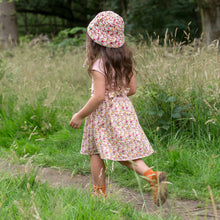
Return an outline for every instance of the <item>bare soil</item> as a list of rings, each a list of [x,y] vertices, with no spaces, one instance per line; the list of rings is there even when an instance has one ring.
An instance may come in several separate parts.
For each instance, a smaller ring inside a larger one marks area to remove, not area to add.
[[[108,181],[108,197],[113,197],[125,203],[129,203],[133,205],[136,209],[140,210],[166,218],[170,215],[177,216],[184,220],[197,219],[197,220],[204,219],[220,219],[220,204],[215,204],[217,210],[214,210],[213,206],[205,203],[201,201],[197,201],[184,199],[183,200],[168,198],[167,202],[161,207],[154,205],[151,192],[141,194],[141,193],[128,188],[120,187],[116,184]],[[89,192],[92,187],[92,179],[90,175],[86,176],[80,175],[72,175],[69,171],[65,171],[57,169],[47,168],[39,168],[37,179],[42,182],[47,182],[53,187],[75,187],[80,188]],[[12,162],[0,159],[0,172],[4,172],[8,171],[13,175],[21,174],[29,172],[32,168],[32,164],[28,163],[25,165],[19,165]]]

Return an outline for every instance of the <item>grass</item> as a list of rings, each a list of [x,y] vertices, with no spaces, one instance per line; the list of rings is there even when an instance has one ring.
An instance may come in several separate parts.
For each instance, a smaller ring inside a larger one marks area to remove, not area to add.
[[[20,174],[16,177],[11,177],[10,173],[1,173],[0,184],[0,207],[1,211],[0,215],[0,219],[41,219],[88,219],[92,220],[101,219],[161,219],[157,216],[152,216],[142,212],[139,212],[127,204],[123,204],[118,201],[111,199],[106,200],[105,202],[92,197],[90,193],[72,187],[70,188],[52,188],[46,183],[41,183],[36,180],[36,171],[32,170],[31,172],[22,176]]]
[[[169,186],[170,197],[192,199],[204,201],[210,198],[208,186],[212,189],[214,200],[219,203],[220,185],[220,166],[220,131],[220,103],[219,76],[220,70],[218,49],[215,44],[205,47],[196,48],[192,45],[184,46],[178,45],[173,47],[154,45],[140,45],[134,48],[137,71],[138,92],[132,99],[141,124],[156,153],[149,157],[144,159],[148,165],[167,172],[168,180],[173,184]],[[87,175],[90,171],[89,158],[80,155],[80,146],[83,132],[82,127],[78,130],[72,130],[68,125],[71,116],[85,104],[90,95],[89,89],[91,85],[91,80],[88,75],[86,68],[82,68],[85,57],[85,47],[60,50],[56,50],[50,45],[45,46],[37,45],[31,47],[26,44],[9,51],[0,51],[0,156],[6,158],[10,157],[18,163],[26,163],[29,157],[33,156],[33,164],[41,166],[58,167]],[[139,189],[138,183],[133,173],[117,163],[108,161],[108,175],[115,181],[124,186]],[[57,193],[66,194],[79,193],[70,188],[68,192],[61,188]],[[59,206],[71,212],[72,208],[69,206],[60,203]],[[48,189],[52,195],[57,190]],[[141,179],[142,188],[146,183]],[[52,204],[52,199],[47,204]],[[39,187],[50,187],[40,185]],[[28,199],[31,201],[31,194]]]

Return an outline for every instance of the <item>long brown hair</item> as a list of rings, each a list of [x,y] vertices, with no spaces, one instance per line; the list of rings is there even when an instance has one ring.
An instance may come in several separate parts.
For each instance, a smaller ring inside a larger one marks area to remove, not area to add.
[[[101,58],[103,62],[104,72],[105,70],[105,76],[108,84],[111,85],[114,83],[114,89],[119,88],[125,84],[122,82],[126,81],[126,86],[128,85],[134,73],[134,62],[132,53],[130,49],[127,45],[126,42],[122,47],[118,48],[110,48],[102,46],[96,43],[87,35],[87,62],[89,66],[88,70],[89,74],[91,74],[92,68],[95,61],[99,58]]]

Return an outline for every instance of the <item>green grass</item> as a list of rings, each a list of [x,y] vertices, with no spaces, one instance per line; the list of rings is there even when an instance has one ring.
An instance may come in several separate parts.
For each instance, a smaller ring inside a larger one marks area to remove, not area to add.
[[[41,183],[36,180],[36,171],[32,170],[30,173],[23,176],[11,177],[10,173],[0,173],[1,177],[0,178],[0,219],[16,220],[25,219],[66,219],[87,219],[91,220],[106,219],[162,219],[157,216],[152,216],[142,212],[135,210],[128,204],[123,204],[118,201],[109,198],[104,201],[102,199],[92,198],[90,191],[84,191],[72,187],[68,188],[52,188],[46,183]]]
[[[142,45],[134,48],[135,57],[138,73],[136,77],[138,85],[138,92],[132,99],[141,124],[156,153],[149,157],[144,159],[147,164],[155,169],[166,171],[168,176],[168,181],[172,183],[169,187],[170,197],[177,198],[195,199],[204,201],[210,198],[208,186],[212,189],[215,201],[219,203],[220,187],[220,147],[220,110],[220,101],[219,78],[220,66],[218,49],[214,45],[197,49],[191,46],[170,48],[152,44],[151,46]],[[82,68],[85,57],[85,48],[75,48],[66,50],[55,50],[50,46],[33,46],[23,45],[10,51],[0,51],[0,157],[9,157],[18,163],[26,163],[31,156],[34,165],[68,169],[72,172],[86,174],[90,172],[89,158],[79,154],[82,136],[82,127],[78,130],[71,129],[68,125],[73,113],[80,109],[86,102],[90,95],[91,80],[88,75],[86,68]],[[108,161],[108,167],[107,174],[115,181],[121,185],[139,190],[138,182],[133,173],[117,163]],[[61,213],[68,206],[60,203],[59,207],[63,207]],[[141,184],[144,191],[145,181],[141,180]],[[50,189],[52,194],[57,191],[54,189]],[[48,201],[48,205],[53,201]],[[64,189],[60,190],[64,193]]]

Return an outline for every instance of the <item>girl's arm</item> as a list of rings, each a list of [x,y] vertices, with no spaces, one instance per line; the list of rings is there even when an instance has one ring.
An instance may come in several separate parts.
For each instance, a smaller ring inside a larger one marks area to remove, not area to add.
[[[129,86],[130,89],[127,95],[128,96],[130,96],[136,93],[136,83],[135,76],[133,75],[130,81]]]
[[[93,79],[94,93],[91,97],[87,103],[78,113],[74,114],[69,124],[72,127],[76,129],[78,129],[80,126],[84,118],[91,114],[92,112],[96,110],[100,103],[103,102],[103,101],[105,97],[105,79],[104,75],[97,71],[93,71],[92,73]]]

